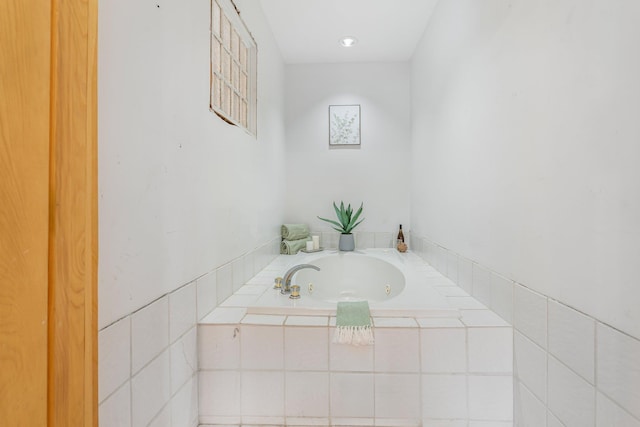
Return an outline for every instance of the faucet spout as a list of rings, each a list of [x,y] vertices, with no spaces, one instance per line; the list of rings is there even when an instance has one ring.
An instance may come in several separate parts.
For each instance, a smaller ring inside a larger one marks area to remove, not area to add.
[[[302,269],[308,268],[313,269],[318,271],[322,270],[320,268],[314,265],[310,264],[300,264],[295,266],[294,266],[287,271],[283,277],[283,284],[281,289],[281,293],[284,294],[290,293],[291,291],[290,284],[291,286],[291,280],[294,274],[298,271]]]

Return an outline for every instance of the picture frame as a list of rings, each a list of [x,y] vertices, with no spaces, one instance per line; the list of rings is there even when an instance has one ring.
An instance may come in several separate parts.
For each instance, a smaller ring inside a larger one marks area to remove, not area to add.
[[[329,146],[359,146],[361,143],[361,128],[360,105],[329,105]]]

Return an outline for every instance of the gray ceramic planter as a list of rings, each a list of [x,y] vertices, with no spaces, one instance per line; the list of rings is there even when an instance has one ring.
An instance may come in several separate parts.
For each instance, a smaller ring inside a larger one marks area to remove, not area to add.
[[[347,234],[342,233],[344,234],[340,234],[339,243],[339,250],[342,251],[353,251],[355,248],[354,236],[351,233]]]

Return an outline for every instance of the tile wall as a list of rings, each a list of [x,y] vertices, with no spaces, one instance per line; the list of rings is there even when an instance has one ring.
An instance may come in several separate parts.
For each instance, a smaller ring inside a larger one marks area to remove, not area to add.
[[[515,425],[522,427],[640,427],[640,341],[551,298],[533,291],[522,284],[514,282],[426,239],[413,236],[414,250],[438,270],[514,326],[514,369]]]
[[[374,318],[375,345],[361,347],[333,344],[332,339],[336,318],[325,316],[248,315],[242,303],[272,289],[274,275],[282,269],[269,266],[201,321],[198,330],[199,354],[199,405],[201,426],[269,425],[274,426],[348,426],[507,427],[513,425],[513,333],[510,325],[444,277],[436,289],[461,310],[461,319]]]
[[[198,425],[197,322],[208,314],[219,304],[269,263],[279,253],[279,238],[274,240],[180,287],[99,331],[99,419],[101,427],[140,427],[144,426],[191,427]]]

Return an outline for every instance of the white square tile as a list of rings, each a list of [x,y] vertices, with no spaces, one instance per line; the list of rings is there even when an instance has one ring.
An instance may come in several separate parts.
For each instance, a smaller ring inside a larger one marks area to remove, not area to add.
[[[547,411],[547,427],[566,427],[565,425],[560,422],[556,416],[549,411]]]
[[[197,335],[195,326],[175,343],[171,347],[171,389],[173,395],[198,371],[197,352],[197,343],[196,339]]]
[[[244,279],[245,283],[250,281],[255,275],[256,271],[254,269],[253,253],[248,253],[242,257],[244,268]]]
[[[446,276],[455,283],[459,282],[458,281],[458,255],[452,252],[447,252],[447,261]]]
[[[375,374],[375,418],[398,418],[419,419],[421,414],[420,383],[420,376],[412,374]]]
[[[536,344],[517,331],[514,331],[514,373],[517,378],[526,385],[529,390],[539,399],[543,402],[547,402],[547,352]]]
[[[517,382],[515,390],[515,394],[514,398],[515,402],[515,418],[517,427],[545,427],[547,418],[547,409],[544,403],[542,402],[529,391],[521,382]]]
[[[465,297],[458,296],[454,297],[446,297],[447,302],[451,308],[466,309],[472,309],[481,310],[489,308],[483,304],[474,297],[469,296]]]
[[[505,320],[490,310],[466,310],[460,310],[462,317],[461,319],[462,323],[469,327],[506,327],[510,326]]]
[[[327,371],[329,365],[328,328],[308,327],[288,327],[284,329],[285,337],[285,369],[292,370]]]
[[[595,424],[595,391],[594,387],[554,358],[550,356],[548,362],[548,408],[568,427],[593,427]]]
[[[131,325],[132,331],[132,373],[136,373],[153,358],[166,349],[169,343],[169,313],[168,298],[164,297],[145,307],[132,315]]]
[[[605,325],[598,324],[597,331],[597,380],[598,388],[617,403],[636,417],[640,419],[640,341],[623,334]]]
[[[458,264],[458,285],[463,289],[470,294],[472,294],[473,279],[473,275],[472,273],[473,269],[473,265],[471,261],[463,257],[459,257]]]
[[[390,248],[395,246],[394,243],[395,241],[391,232],[376,232],[374,238],[375,248]]]
[[[492,273],[490,278],[491,288],[491,301],[490,308],[506,321],[512,324],[513,322],[513,309],[514,287],[513,282],[499,275]]]
[[[324,427],[331,425],[328,417],[286,417],[286,425],[293,427],[307,427],[311,426]]]
[[[469,427],[513,427],[513,422],[511,421],[470,421],[469,423]]]
[[[441,329],[421,329],[421,346],[422,372],[437,373],[461,373],[466,372],[467,365],[466,342],[466,330],[463,328],[445,328]]]
[[[212,311],[199,322],[201,324],[239,324],[246,315],[246,308],[222,307],[218,307]]]
[[[623,409],[601,393],[597,392],[597,407],[596,412],[597,414],[596,427],[640,427],[640,420],[635,418]]]
[[[285,326],[328,326],[328,316],[288,316],[285,322]]]
[[[245,285],[238,289],[235,293],[235,295],[254,295],[259,296],[263,294],[266,290],[270,289],[270,286],[260,285]]]
[[[99,405],[99,425],[102,427],[131,427],[131,390],[130,383],[128,382],[120,388]]]
[[[285,415],[288,417],[329,417],[329,372],[286,372],[285,377]]]
[[[467,420],[428,420],[424,419],[422,426],[425,427],[468,427]]]
[[[422,427],[422,423],[419,419],[399,418],[377,418],[373,421],[376,427]]]
[[[196,324],[197,320],[196,303],[196,283],[192,282],[169,295],[169,326],[170,342],[173,343],[182,335]]]
[[[284,373],[281,371],[267,372],[269,371],[246,371],[241,373],[242,379],[242,387],[241,406],[243,419],[248,416],[284,417],[284,404],[285,400],[284,391]]]
[[[169,404],[164,407],[154,418],[148,425],[147,427],[171,427],[171,405]]]
[[[130,379],[131,361],[131,340],[130,317],[128,316],[100,331],[98,335],[99,347],[99,401],[101,402],[123,384]]]
[[[488,307],[491,302],[491,289],[490,278],[491,274],[490,271],[477,264],[473,264],[472,269],[472,278],[473,282],[471,294],[482,303]]]
[[[520,285],[516,285],[514,289],[514,325],[518,330],[543,348],[547,348],[546,338],[547,336],[547,298]]]
[[[283,327],[277,326],[264,326],[242,325],[240,334],[241,340],[241,365],[243,369],[283,369],[284,365],[284,344]]]
[[[269,427],[284,426],[285,420],[284,416],[250,416],[244,415],[241,417],[242,421],[242,426]],[[235,425],[229,427],[236,427]]]
[[[422,375],[422,413],[423,419],[458,419],[467,418],[467,377],[464,375]]]
[[[445,318],[416,318],[420,328],[464,328],[464,326],[459,319]]]
[[[244,266],[244,262],[242,256],[233,260],[231,264],[232,268],[232,274],[233,292],[235,292],[243,286],[245,282]]]
[[[448,251],[444,248],[436,244],[434,252],[435,252],[435,257],[433,266],[444,276],[446,276],[447,264],[447,255]]]
[[[218,306],[226,299],[233,294],[233,270],[232,265],[229,263],[219,267],[216,271],[217,301]]]
[[[147,425],[160,411],[169,400],[171,395],[171,385],[170,356],[169,351],[165,351],[140,371],[131,381],[132,407],[132,426],[138,426]]]
[[[595,379],[595,321],[588,317],[564,305],[553,301],[548,301],[548,351],[588,381],[593,384]]]
[[[481,420],[509,421],[513,419],[513,376],[493,376],[471,375],[468,377],[469,397],[469,419]]]
[[[341,344],[329,342],[330,358],[330,371],[362,371],[369,372],[373,371],[374,365],[374,346],[357,346]],[[332,328],[329,332],[332,337],[334,331]]]
[[[332,427],[371,427],[375,426],[375,422],[373,418],[342,418],[332,417],[331,422],[332,420]]]
[[[200,417],[206,416],[227,417],[239,417],[241,413],[240,403],[241,397],[240,371],[200,371],[198,375],[198,380],[199,392],[198,396]]]
[[[217,299],[216,272],[215,270],[197,279],[196,283],[197,303],[197,319],[202,319],[210,313],[217,305]]]
[[[331,373],[330,380],[330,409],[332,417],[356,417],[369,418],[374,416],[374,377],[372,373]]]
[[[222,369],[227,370],[240,368],[240,331],[238,327],[234,325],[200,325],[198,328],[198,361],[200,369],[208,370],[215,369]]]
[[[470,296],[466,291],[461,288],[457,286],[439,286],[435,289],[442,295],[448,297],[470,297]]]
[[[469,372],[496,373],[513,373],[513,331],[511,327],[504,327],[498,328],[488,327],[486,328],[467,328],[468,342],[468,366]]]
[[[355,238],[356,244],[356,249],[366,249],[375,247],[375,236],[373,232],[356,232]]]
[[[410,329],[401,328],[403,329],[375,329],[374,362],[376,372],[420,372],[419,343],[419,332],[418,328]]]
[[[259,295],[234,294],[229,297],[223,302],[218,307],[249,307],[258,299]]]
[[[383,317],[377,317],[373,319],[374,327],[379,328],[417,328],[418,326],[416,322],[413,318],[405,318]]]
[[[172,426],[176,427],[181,426],[197,426],[198,416],[198,390],[197,375],[191,378],[175,395],[172,399],[171,404]]]
[[[287,317],[283,315],[271,315],[251,314],[247,314],[241,321],[242,324],[250,325],[279,326],[283,325]]]

